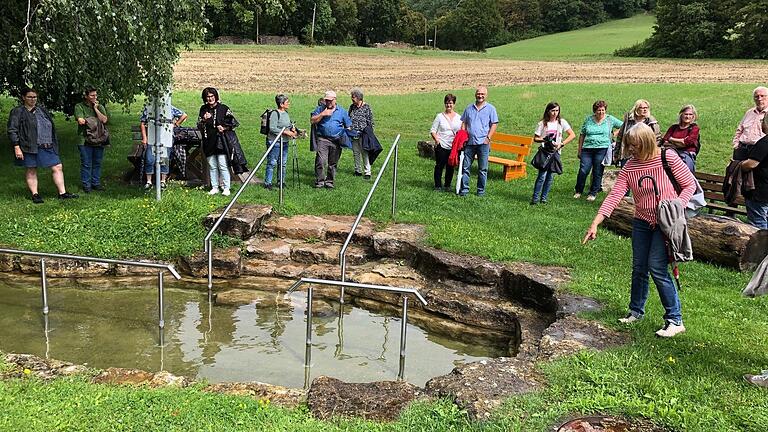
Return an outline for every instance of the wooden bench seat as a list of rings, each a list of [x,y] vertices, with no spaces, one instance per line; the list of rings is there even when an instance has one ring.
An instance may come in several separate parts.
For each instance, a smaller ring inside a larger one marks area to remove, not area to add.
[[[529,155],[533,144],[533,137],[501,133],[495,133],[491,141],[490,146],[491,156],[489,156],[489,163],[498,164],[503,166],[503,178],[505,182],[514,179],[526,177],[526,166],[525,157]],[[513,155],[513,158],[507,158],[494,155],[494,153],[500,153]]]
[[[728,215],[738,214],[745,215],[747,214],[743,197],[739,197],[736,202],[736,207],[730,205],[726,202],[722,190],[723,186],[724,176],[720,175],[700,172],[694,172],[695,176],[699,181],[704,192],[705,199],[707,203],[708,213],[712,213],[714,210],[721,211]]]

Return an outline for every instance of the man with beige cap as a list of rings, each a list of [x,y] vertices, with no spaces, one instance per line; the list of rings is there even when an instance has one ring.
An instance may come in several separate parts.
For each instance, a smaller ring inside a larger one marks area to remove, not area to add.
[[[317,107],[311,114],[311,122],[316,128],[316,147],[315,170],[316,177],[315,188],[324,188],[333,189],[336,169],[341,153],[342,144],[347,141],[346,136],[346,131],[352,123],[347,111],[337,105],[335,92],[330,90],[325,93],[323,100],[324,104]]]

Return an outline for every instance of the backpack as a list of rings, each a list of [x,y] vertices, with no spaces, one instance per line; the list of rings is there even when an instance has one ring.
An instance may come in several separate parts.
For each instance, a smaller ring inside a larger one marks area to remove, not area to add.
[[[270,129],[270,117],[273,112],[277,111],[278,119],[279,121],[279,111],[270,109],[266,109],[259,118],[261,119],[260,126],[260,133],[263,135],[269,135]]]

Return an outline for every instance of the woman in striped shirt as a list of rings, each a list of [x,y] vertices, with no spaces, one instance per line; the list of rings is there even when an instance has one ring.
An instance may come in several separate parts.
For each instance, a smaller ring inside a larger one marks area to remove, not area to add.
[[[632,235],[633,264],[629,312],[626,317],[619,319],[621,323],[629,324],[640,320],[643,316],[649,289],[649,272],[653,279],[658,291],[665,312],[664,316],[665,326],[655,333],[662,337],[671,337],[686,330],[683,324],[679,297],[668,271],[668,255],[664,237],[657,223],[657,211],[658,201],[651,181],[646,179],[642,184],[638,183],[641,177],[650,176],[656,181],[660,194],[660,200],[671,200],[679,197],[685,207],[695,191],[695,180],[692,174],[674,151],[666,151],[666,157],[675,178],[682,189],[678,196],[662,165],[660,150],[657,143],[655,131],[645,124],[640,123],[627,131],[624,141],[632,157],[621,170],[614,187],[606,198],[583,239],[584,244],[596,238],[598,225],[610,215],[629,189],[633,193],[635,205]]]

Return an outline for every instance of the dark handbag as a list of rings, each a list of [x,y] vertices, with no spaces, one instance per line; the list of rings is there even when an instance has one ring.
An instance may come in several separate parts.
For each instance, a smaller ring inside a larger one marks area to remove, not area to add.
[[[540,146],[536,153],[531,161],[532,166],[540,170],[547,169],[547,166],[550,162],[553,156],[557,152],[553,151],[549,151],[545,146]]]

